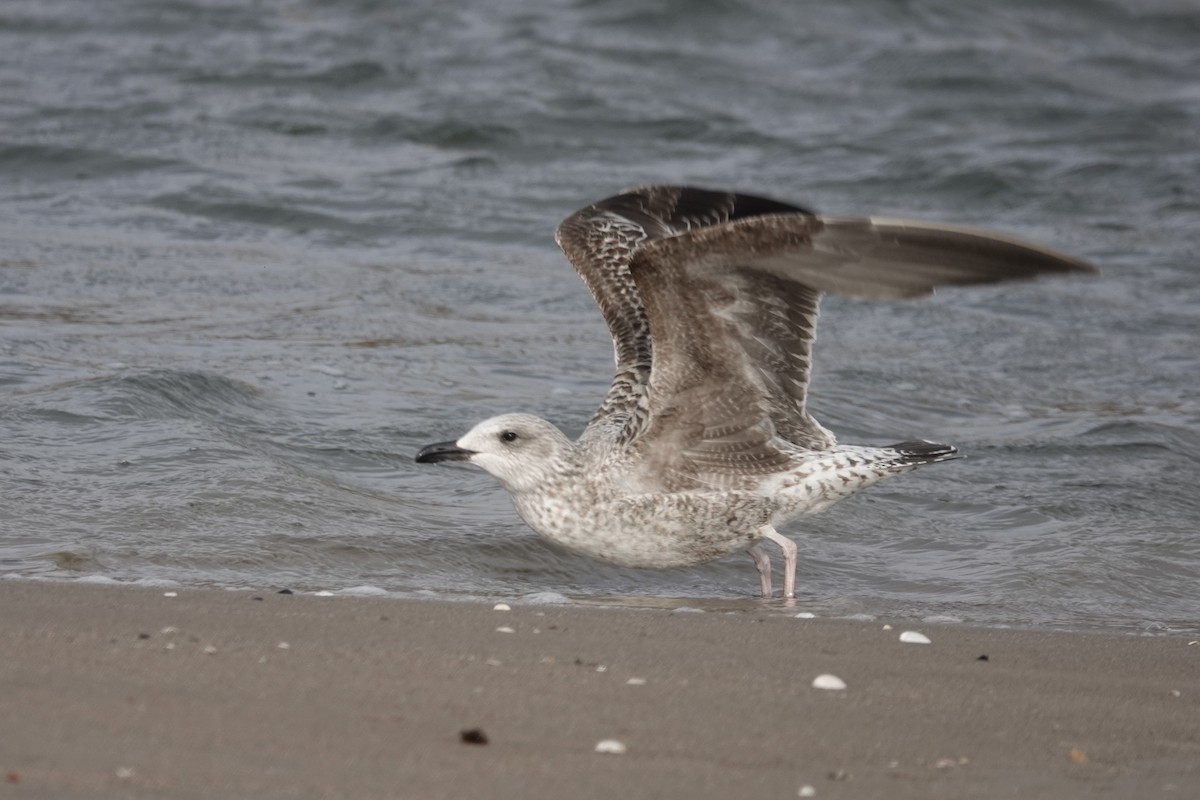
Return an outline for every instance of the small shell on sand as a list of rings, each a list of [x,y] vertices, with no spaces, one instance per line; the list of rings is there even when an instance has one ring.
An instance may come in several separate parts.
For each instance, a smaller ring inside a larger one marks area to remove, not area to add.
[[[493,611],[511,611],[511,606],[506,603],[498,603],[493,606]]]
[[[600,741],[596,744],[594,749],[596,753],[613,754],[624,754],[627,749],[623,743],[614,739],[606,739]]]
[[[931,644],[931,641],[928,637],[921,633],[916,631],[905,631],[900,634],[899,639],[902,642],[906,643],[927,644]]]
[[[835,675],[829,674],[821,674],[814,679],[812,684],[813,688],[828,690],[845,690],[847,687],[844,681]]]

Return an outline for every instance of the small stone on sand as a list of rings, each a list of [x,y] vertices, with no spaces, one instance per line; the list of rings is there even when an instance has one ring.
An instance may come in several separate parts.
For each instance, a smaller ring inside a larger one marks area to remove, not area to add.
[[[484,745],[488,744],[489,740],[485,732],[479,728],[460,730],[460,741],[465,744]]]

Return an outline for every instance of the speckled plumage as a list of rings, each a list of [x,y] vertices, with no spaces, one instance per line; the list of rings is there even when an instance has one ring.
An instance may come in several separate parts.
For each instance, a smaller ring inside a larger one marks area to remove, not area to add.
[[[874,448],[842,445],[807,413],[806,402],[819,300],[825,290],[859,298],[903,298],[930,294],[936,286],[1027,279],[1048,272],[1093,272],[1091,265],[1031,244],[977,230],[900,220],[822,217],[795,206],[752,196],[682,187],[643,187],[603,200],[572,214],[557,228],[557,241],[594,296],[613,337],[616,367],[610,390],[580,439],[573,444],[551,423],[526,414],[507,414],[484,421],[457,441],[433,444],[419,452],[417,461],[465,460],[483,467],[502,482],[524,520],[546,539],[594,558],[628,566],[664,568],[697,564],[747,550],[759,571],[761,593],[771,595],[770,560],[760,545],[770,539],[784,551],[784,595],[793,596],[796,547],[774,527],[796,516],[817,511],[886,477],[956,456],[954,447],[922,441]]]

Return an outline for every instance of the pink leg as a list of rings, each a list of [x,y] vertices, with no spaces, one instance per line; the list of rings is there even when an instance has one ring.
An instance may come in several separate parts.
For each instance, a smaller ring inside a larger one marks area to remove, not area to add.
[[[781,549],[784,561],[783,571],[784,577],[784,598],[795,598],[795,580],[797,561],[797,545],[791,540],[778,533],[771,525],[765,525],[760,530],[761,536],[776,543]]]
[[[761,593],[764,598],[771,598],[773,591],[772,584],[771,565],[769,556],[765,550],[759,545],[754,545],[747,552],[754,562],[760,578],[760,585]]]

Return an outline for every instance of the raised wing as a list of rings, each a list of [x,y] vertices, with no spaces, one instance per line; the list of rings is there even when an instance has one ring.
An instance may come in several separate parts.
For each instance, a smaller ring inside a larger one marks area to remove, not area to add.
[[[792,214],[809,216],[809,212],[796,206],[753,196],[683,187],[648,187],[631,190],[583,208],[560,223],[555,239],[586,284],[597,303],[613,337],[616,367],[611,387],[585,433],[611,436],[619,443],[626,443],[641,431],[645,421],[653,352],[643,304],[628,268],[634,251],[643,244],[710,226],[766,214]]]
[[[835,444],[832,436],[808,415],[805,404],[819,297],[826,290],[857,298],[901,298],[930,294],[936,286],[1028,279],[1044,273],[1096,271],[1086,263],[1033,244],[968,228],[899,220],[860,218],[823,218],[797,213],[740,219],[640,244],[628,264],[653,342],[647,418],[633,444],[645,457],[643,478],[670,490],[736,484],[739,476],[785,469],[794,449],[823,450]]]

